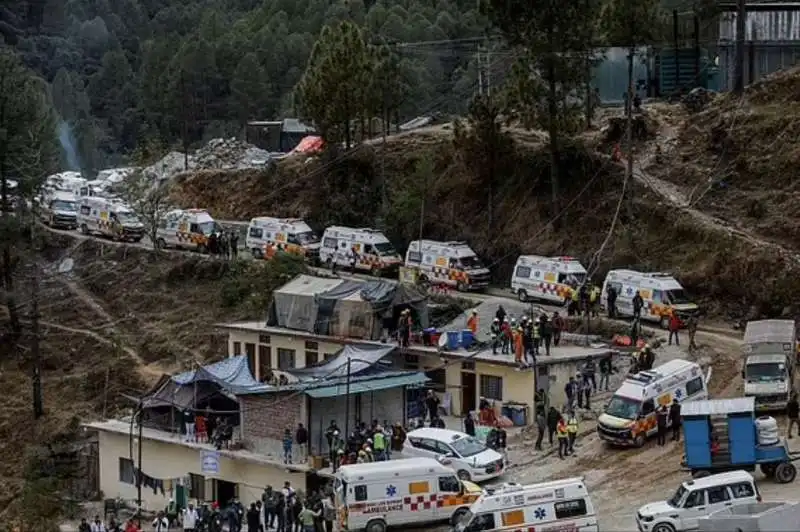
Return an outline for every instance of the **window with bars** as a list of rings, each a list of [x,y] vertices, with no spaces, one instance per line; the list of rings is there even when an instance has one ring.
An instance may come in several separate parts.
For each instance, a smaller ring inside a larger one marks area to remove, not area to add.
[[[277,348],[278,360],[278,370],[287,370],[296,368],[295,354],[295,350],[288,349],[282,348]]]
[[[480,375],[480,396],[493,400],[502,401],[503,399],[503,381],[502,377],[490,375]]]

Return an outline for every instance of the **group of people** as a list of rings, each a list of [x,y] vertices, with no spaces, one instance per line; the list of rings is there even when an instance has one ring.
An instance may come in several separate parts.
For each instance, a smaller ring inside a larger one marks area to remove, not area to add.
[[[390,424],[386,419],[382,424],[375,420],[369,425],[364,422],[357,421],[353,429],[345,440],[342,436],[342,432],[335,420],[332,420],[326,430],[325,435],[329,451],[329,461],[334,472],[342,465],[390,460],[392,453],[401,451],[406,437],[406,431],[401,423]]]
[[[564,319],[555,311],[551,319],[544,313],[535,318],[523,315],[517,324],[516,319],[507,315],[504,309],[500,306],[494,319],[490,329],[492,341],[492,352],[496,355],[499,347],[501,354],[509,354],[513,351],[517,364],[521,367],[529,367],[543,348],[545,356],[549,356],[551,347],[560,345],[561,333],[564,328]]]
[[[336,508],[332,493],[328,488],[318,491],[313,491],[306,496],[296,492],[287,481],[282,490],[274,490],[270,485],[265,488],[260,501],[252,502],[245,515],[248,532],[262,532],[273,529],[279,532],[332,532],[334,522],[336,518]],[[239,528],[230,532],[239,532]]]
[[[211,415],[210,410],[204,413],[186,409],[183,413],[184,435],[184,441],[191,442],[206,443],[204,442],[212,443],[218,450],[229,446],[233,438],[233,432],[234,428],[232,423],[227,417],[215,416]]]
[[[223,231],[218,231],[209,235],[207,243],[208,252],[212,255],[227,259],[236,259],[238,255],[238,243],[239,237],[237,232],[231,231],[227,233]]]
[[[590,315],[596,318],[599,314],[599,304],[601,300],[601,289],[594,284],[584,283],[579,286],[574,281],[572,288],[569,301],[567,304],[567,310],[568,316]]]

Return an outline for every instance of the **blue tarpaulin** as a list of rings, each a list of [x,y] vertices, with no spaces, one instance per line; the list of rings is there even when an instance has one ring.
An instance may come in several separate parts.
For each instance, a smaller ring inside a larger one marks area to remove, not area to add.
[[[198,369],[173,376],[171,380],[180,385],[185,385],[197,382],[213,382],[225,390],[235,394],[260,385],[258,381],[253,377],[249,369],[247,357],[243,354],[225,359],[219,362],[198,368]]]

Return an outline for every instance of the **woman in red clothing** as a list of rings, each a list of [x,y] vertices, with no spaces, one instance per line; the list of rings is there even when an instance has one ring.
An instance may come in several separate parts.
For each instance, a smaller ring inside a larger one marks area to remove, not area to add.
[[[679,345],[679,337],[678,333],[682,325],[682,323],[676,312],[671,311],[669,318],[669,334],[668,345],[672,345],[672,341],[674,336],[676,346]]]

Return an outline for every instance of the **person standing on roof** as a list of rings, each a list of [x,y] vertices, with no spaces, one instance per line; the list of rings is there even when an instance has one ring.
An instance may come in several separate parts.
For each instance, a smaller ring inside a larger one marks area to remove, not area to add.
[[[497,348],[501,345],[502,341],[501,337],[502,333],[501,328],[501,324],[500,320],[496,317],[494,319],[490,329],[492,343],[492,347],[493,355],[497,355]]]
[[[552,322],[553,342],[553,347],[558,347],[560,343],[561,338],[561,334],[565,327],[565,323],[563,317],[559,315],[559,312],[555,311],[553,314]]]
[[[529,320],[527,316],[523,315],[521,318],[520,326],[522,330],[523,350],[526,360],[528,355],[533,353],[532,341],[532,327],[533,323]]]
[[[479,320],[477,310],[473,309],[467,321],[467,327],[473,334],[477,338],[479,327]]]
[[[510,354],[513,337],[513,323],[510,322],[508,317],[506,317],[503,322],[502,327],[503,337],[502,354]]]
[[[676,312],[674,310],[670,312],[669,321],[669,334],[668,345],[672,345],[672,340],[674,336],[676,346],[680,346],[679,339],[679,331],[681,327],[682,323]]]
[[[499,305],[495,316],[497,320],[502,324],[507,316],[507,313],[502,305]]]
[[[607,288],[607,292],[606,296],[608,317],[611,319],[615,319],[617,317],[616,310],[617,291],[613,286],[609,285]]]
[[[545,356],[550,356],[550,350],[553,334],[553,330],[552,325],[548,318],[546,314],[542,314],[539,319],[539,330],[541,338],[541,341],[545,348]]]
[[[539,356],[539,348],[541,343],[542,337],[542,332],[541,328],[542,322],[541,323],[541,317],[536,320],[531,320],[530,328],[532,337],[532,352],[533,360]]]
[[[512,329],[512,337],[514,348],[515,360],[520,368],[525,366],[525,360],[524,343],[523,336],[524,334],[521,326]]]
[[[558,450],[559,459],[563,459],[567,456],[569,456],[569,435],[566,421],[563,416],[559,415],[559,418],[557,422],[556,429],[559,447]]]
[[[633,312],[633,316],[635,320],[640,319],[641,315],[641,311],[644,305],[643,299],[639,291],[637,290],[632,300]]]

